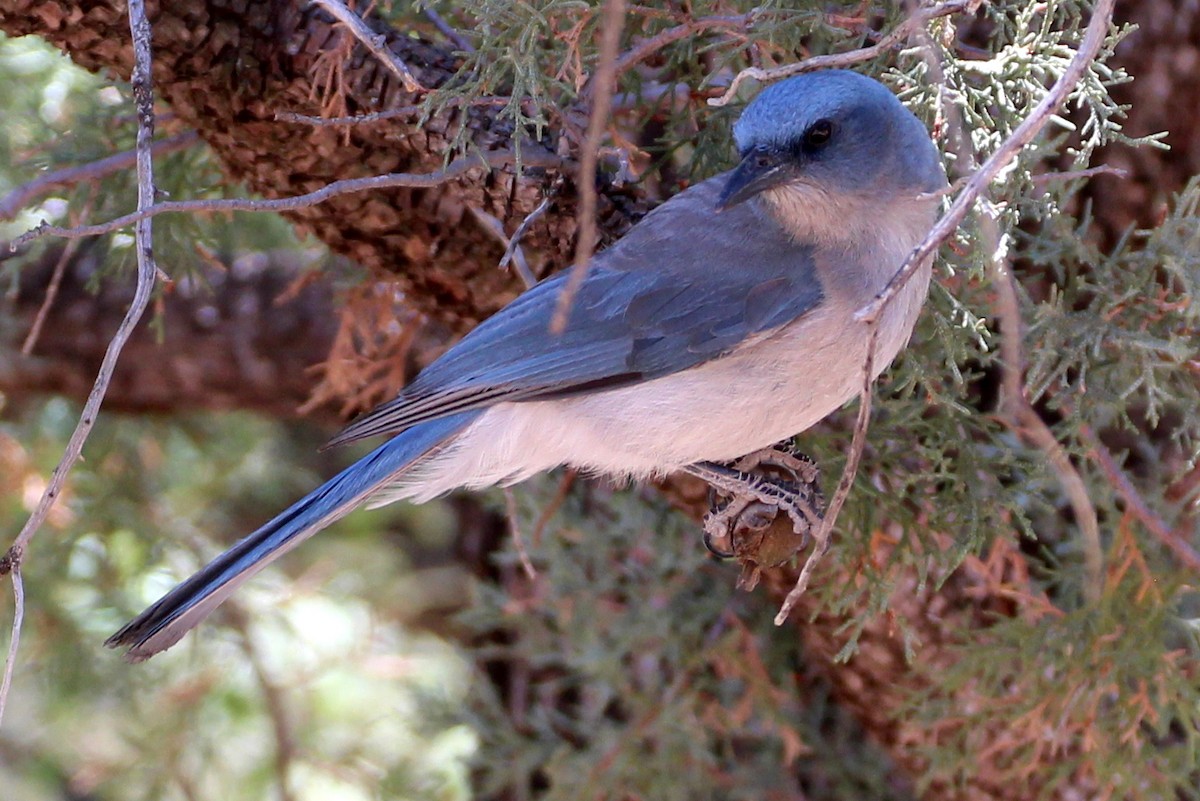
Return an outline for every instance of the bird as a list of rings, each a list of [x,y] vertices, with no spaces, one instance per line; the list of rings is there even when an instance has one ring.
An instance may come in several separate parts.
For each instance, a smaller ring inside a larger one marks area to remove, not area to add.
[[[424,369],[394,398],[347,426],[330,444],[387,436],[379,446],[244,538],[169,592],[105,641],[139,662],[174,645],[237,588],[266,565],[360,505],[377,506],[403,499],[419,504],[457,489],[509,485],[562,465],[619,480],[647,480],[703,463],[727,462],[801,433],[859,394],[870,334],[853,314],[883,289],[935,222],[946,180],[940,155],[924,124],[879,81],[849,70],[825,70],[797,75],[767,86],[748,104],[732,128],[739,161],[735,168],[690,186],[655,208],[615,243],[594,256],[570,303],[566,325],[557,333],[550,328],[569,270],[544,279],[487,319]],[[928,292],[932,268],[926,260],[879,317],[872,378],[881,373],[907,344]]]

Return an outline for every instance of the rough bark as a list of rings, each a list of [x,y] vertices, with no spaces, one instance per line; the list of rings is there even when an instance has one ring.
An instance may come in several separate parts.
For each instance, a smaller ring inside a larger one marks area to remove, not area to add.
[[[431,173],[442,167],[457,127],[467,125],[474,146],[485,151],[509,147],[512,130],[485,108],[445,112],[417,126],[402,118],[344,129],[274,120],[277,111],[321,115],[321,63],[349,36],[320,11],[304,3],[166,0],[150,5],[153,30],[155,92],[181,122],[194,128],[216,153],[230,178],[267,197],[290,196],[317,189],[334,180],[395,172]],[[472,171],[464,178],[433,189],[403,189],[348,195],[288,215],[299,227],[360,264],[396,274],[414,306],[462,331],[506,303],[520,290],[514,276],[495,267],[504,249],[468,211],[473,207],[499,218],[510,234],[540,202],[554,177],[541,170],[516,176],[510,171]],[[128,78],[133,58],[125,12],[121,2],[65,2],[61,0],[15,0],[0,7],[0,30],[11,36],[35,34],[59,47],[78,65]],[[373,57],[357,46],[349,59],[338,59],[339,114],[356,114],[410,105],[418,101]],[[536,272],[542,274],[565,263],[576,228],[569,180],[556,213],[544,215],[521,240]],[[410,66],[423,86],[435,87],[451,76],[456,62],[447,48],[380,26],[391,48]],[[636,197],[607,188],[601,199],[602,231],[607,235],[622,233],[640,207]],[[525,148],[553,149],[557,143],[549,137],[543,142],[526,141]]]

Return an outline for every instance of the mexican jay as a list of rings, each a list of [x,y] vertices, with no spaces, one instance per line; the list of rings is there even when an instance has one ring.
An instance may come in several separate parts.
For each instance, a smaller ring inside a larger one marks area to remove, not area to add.
[[[106,641],[139,661],[173,645],[243,582],[288,550],[364,503],[382,505],[402,498],[421,503],[455,489],[507,485],[562,464],[626,480],[660,476],[701,461],[724,462],[771,445],[810,427],[858,394],[869,332],[851,316],[886,284],[933,224],[945,180],[939,155],[922,123],[882,84],[853,72],[834,70],[796,76],[768,87],[747,107],[733,129],[740,162],[735,169],[694,185],[653,210],[614,245],[594,257],[561,334],[549,330],[566,273],[544,280],[484,322],[418,375],[398,396],[351,424],[334,443],[386,435],[384,444],[307,495],[182,583]],[[926,263],[880,317],[875,372],[881,372],[905,345],[927,294],[931,267]]]

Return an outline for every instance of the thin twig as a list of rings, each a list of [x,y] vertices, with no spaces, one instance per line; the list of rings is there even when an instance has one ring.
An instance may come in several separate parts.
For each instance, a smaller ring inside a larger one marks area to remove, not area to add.
[[[537,278],[534,276],[522,249],[517,245],[515,235],[511,238],[505,234],[502,221],[493,215],[475,206],[468,207],[476,220],[480,222],[485,231],[493,235],[505,248],[505,253],[499,264],[501,268],[505,267],[510,260],[514,262],[517,274],[521,279],[526,289],[532,288],[537,282]]]
[[[519,271],[524,261],[523,252],[519,245],[521,240],[535,221],[541,217],[548,209],[557,193],[563,184],[563,179],[561,174],[552,185],[539,205],[525,217],[509,239],[507,247],[499,263],[499,267],[503,269],[518,254],[522,255],[517,264]],[[527,289],[538,282],[526,263],[524,269],[529,275],[521,274]]]
[[[324,117],[279,110],[273,115],[276,121],[288,122],[318,126],[345,125],[358,125],[417,115],[428,111],[427,107],[421,104],[412,104],[370,113],[335,117]],[[446,109],[464,106],[470,107],[503,106],[512,102],[512,97],[488,95],[483,97],[469,98],[455,97],[447,98],[441,107]],[[536,109],[536,103],[531,97],[521,101],[522,108],[532,116]]]
[[[410,92],[424,92],[429,91],[421,85],[405,62],[388,47],[387,36],[373,32],[360,17],[339,0],[311,0],[311,2],[328,12],[350,32],[354,38],[362,44],[401,81],[405,89]]]
[[[1110,175],[1122,179],[1130,177],[1126,169],[1114,166],[1104,164],[1085,169],[1049,172],[1032,176],[1032,182],[1036,187],[1065,181],[1085,179],[1101,175]]]
[[[12,683],[16,658],[18,653],[25,607],[25,597],[20,567],[20,561],[23,554],[19,549],[11,550],[0,559],[0,574],[10,571],[14,595],[14,614],[3,677],[0,681],[0,723],[2,723]]]
[[[136,150],[129,150],[111,155],[86,164],[55,170],[14,188],[0,200],[0,221],[12,219],[18,212],[36,200],[45,196],[57,187],[70,186],[87,181],[94,181],[133,166],[136,161]],[[196,131],[189,131],[156,141],[153,145],[153,153],[158,156],[182,150],[200,141]]]
[[[1029,402],[1025,389],[1024,327],[1020,310],[1016,282],[1002,244],[997,221],[998,213],[991,203],[983,202],[984,213],[980,215],[979,226],[981,238],[990,254],[988,269],[992,284],[996,291],[996,314],[1001,326],[1000,352],[1002,363],[1002,406],[1017,433],[1044,453],[1069,500],[1082,536],[1081,541],[1086,579],[1083,584],[1083,595],[1092,604],[1100,599],[1103,588],[1103,554],[1097,514],[1083,479],[1054,433]]]
[[[80,418],[64,450],[64,455],[55,468],[36,507],[0,563],[0,576],[11,571],[14,577],[14,593],[21,587],[17,578],[22,558],[31,539],[42,524],[61,492],[69,472],[82,453],[83,446],[94,425],[120,353],[149,303],[157,273],[152,250],[152,222],[147,216],[135,224],[135,239],[137,278],[134,299],[107,348],[99,371]],[[153,178],[153,144],[154,122],[151,62],[151,29],[147,18],[144,0],[128,0],[128,10],[134,54],[134,66],[131,80],[138,121],[136,152],[139,209],[144,210],[153,205],[155,193]],[[18,638],[13,636],[6,673],[12,672]],[[5,706],[9,685],[5,683],[0,688],[0,710]]]
[[[1084,72],[1102,47],[1110,26],[1115,0],[1097,0],[1080,46],[1063,73],[1031,113],[970,178],[965,187],[918,247],[911,253],[900,270],[874,299],[855,313],[856,320],[875,321],[900,290],[911,278],[925,259],[932,255],[959,226],[992,180],[1037,136],[1080,82]]]
[[[860,395],[860,405],[845,466],[834,494],[825,512],[814,540],[813,550],[806,559],[794,587],[790,590],[774,620],[775,625],[780,626],[785,622],[805,591],[815,568],[830,546],[833,527],[853,485],[865,446],[871,411],[874,378],[873,369],[879,327],[874,323],[867,323],[869,339],[863,366],[863,380]]]
[[[741,15],[715,15],[698,18],[668,29],[641,41],[634,47],[622,54],[615,64],[615,74],[620,75],[665,47],[675,42],[707,30],[722,28],[738,28],[745,29],[761,11],[757,9]]]
[[[226,606],[226,615],[231,625],[238,634],[241,647],[249,662],[262,694],[276,741],[275,764],[279,801],[294,801],[295,797],[288,783],[292,765],[295,760],[296,742],[291,721],[292,717],[282,689],[272,678],[250,632],[248,616],[240,604],[234,603]]]
[[[459,31],[452,26],[437,12],[433,8],[425,7],[423,10],[426,16],[442,34],[446,36],[454,45],[464,52],[473,53],[476,49]]]
[[[1087,423],[1080,426],[1080,433],[1087,441],[1089,448],[1089,456],[1100,468],[1112,486],[1125,501],[1127,510],[1145,525],[1146,529],[1186,567],[1196,573],[1200,573],[1200,554],[1188,543],[1184,534],[1176,531],[1151,509],[1111,453]]]
[[[546,527],[565,501],[578,476],[578,471],[568,467],[564,473],[554,496],[542,510],[534,526],[531,539],[535,547],[541,544]]]
[[[600,144],[607,122],[615,87],[617,52],[624,23],[625,0],[606,0],[602,14],[598,66],[589,89],[593,99],[576,182],[580,196],[578,215],[579,230],[573,267],[565,286],[560,292],[556,309],[549,330],[556,335],[564,330],[574,297],[586,276],[597,238],[596,213],[597,204],[596,175]]]
[[[55,264],[44,298],[20,350],[22,356],[30,356],[40,336],[42,328],[57,297],[66,268],[75,255],[83,240],[68,240]],[[98,185],[93,184],[87,200],[79,213],[73,216],[72,224],[90,216],[97,194]]]
[[[504,487],[503,492],[506,504],[506,511],[514,543],[520,562],[527,577],[531,580],[537,580],[537,572],[531,561],[519,523],[519,517],[514,490],[510,487]]]
[[[956,0],[931,7],[919,9],[872,45],[844,53],[831,54],[813,57],[803,61],[769,69],[751,67],[740,71],[720,97],[709,99],[708,104],[715,107],[727,105],[735,95],[741,83],[748,79],[771,81],[814,70],[848,66],[875,58],[885,51],[907,39],[909,35],[933,19],[959,13],[973,13],[981,5],[983,0]]]
[[[36,344],[45,321],[57,297],[66,268],[81,244],[83,240],[70,240],[63,248],[56,262],[42,302],[20,350],[21,356],[29,356]]]
[[[425,174],[399,173],[335,181],[315,191],[292,197],[266,200],[241,198],[163,202],[100,224],[64,228],[43,223],[14,240],[10,247],[14,251],[30,241],[46,236],[73,238],[101,235],[165,213],[220,213],[232,211],[265,212],[280,212],[307,208],[343,194],[397,187],[413,187],[426,188],[440,185],[456,179],[472,168],[508,166],[517,163],[516,151],[504,150],[485,154],[473,153],[455,160],[444,169]],[[545,152],[531,152],[527,149],[521,153],[520,162],[525,167],[561,167],[564,163],[561,158]]]

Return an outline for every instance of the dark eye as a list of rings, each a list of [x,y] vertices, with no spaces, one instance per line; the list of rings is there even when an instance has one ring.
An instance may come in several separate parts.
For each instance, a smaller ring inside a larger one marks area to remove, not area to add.
[[[755,147],[754,154],[754,159],[755,163],[758,167],[763,168],[770,166],[773,160],[770,152],[766,147]]]
[[[826,145],[831,139],[833,132],[833,125],[829,120],[821,119],[808,128],[804,135],[804,144],[807,149],[818,149]]]

